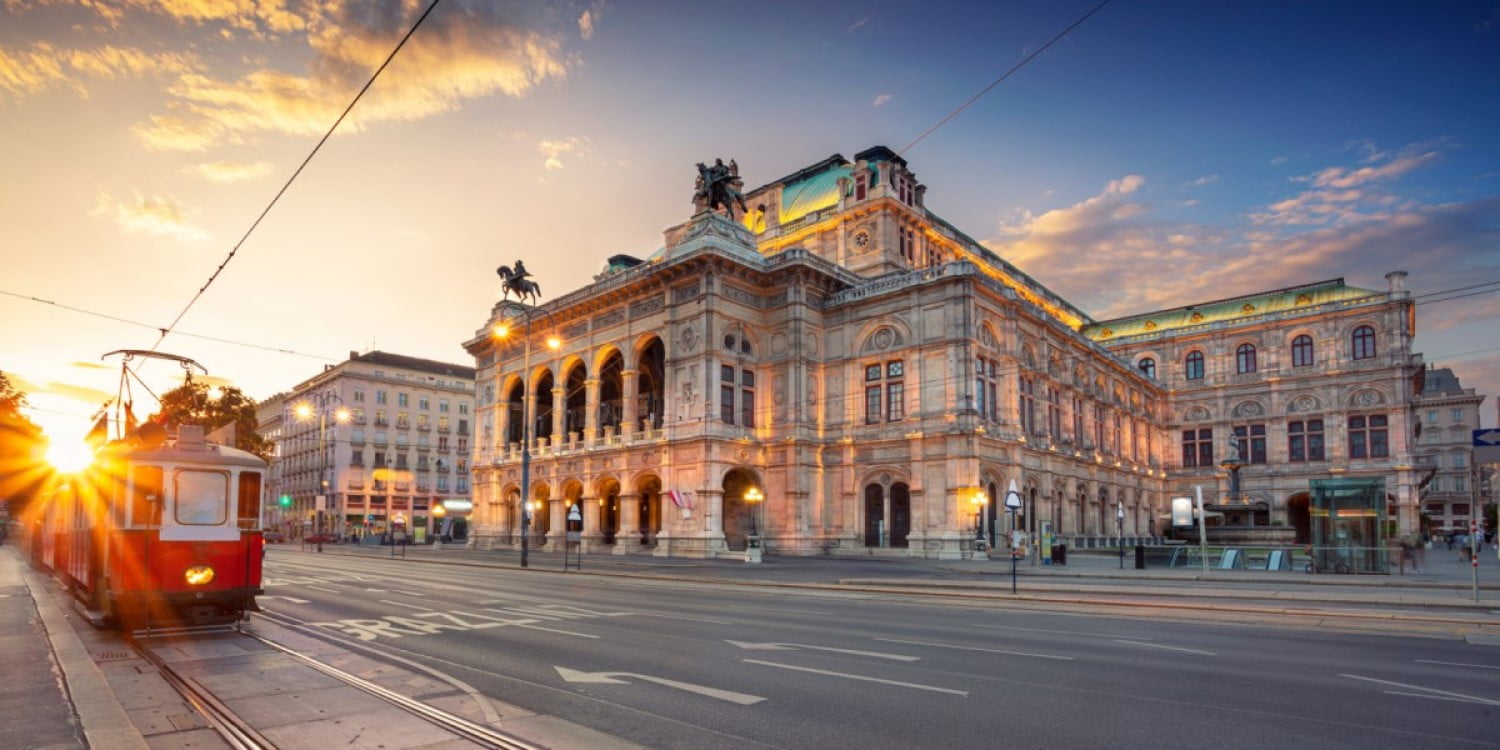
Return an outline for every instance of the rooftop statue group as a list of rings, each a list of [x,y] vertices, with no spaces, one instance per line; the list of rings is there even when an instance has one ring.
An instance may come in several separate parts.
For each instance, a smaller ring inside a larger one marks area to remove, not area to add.
[[[720,158],[715,160],[714,166],[707,166],[701,162],[696,165],[699,174],[695,184],[694,205],[701,211],[713,211],[722,207],[729,218],[734,219],[733,206],[737,205],[742,213],[747,210],[741,190],[743,183],[740,177],[737,163],[732,159],[726,166]]]
[[[741,189],[743,184],[736,161],[732,159],[727,166],[721,159],[716,159],[711,167],[701,163],[696,164],[698,171],[693,202],[699,211],[714,211],[722,207],[727,217],[734,219],[734,205],[743,213],[747,210]],[[513,268],[502,264],[497,270],[497,274],[504,279],[502,299],[507,299],[513,292],[523,304],[529,298],[532,304],[536,303],[540,294],[540,286],[531,277],[522,260],[517,260]]]

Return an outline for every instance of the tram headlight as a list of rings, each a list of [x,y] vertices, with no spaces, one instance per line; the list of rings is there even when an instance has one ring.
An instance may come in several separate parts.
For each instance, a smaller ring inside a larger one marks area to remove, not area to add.
[[[213,568],[207,565],[195,565],[186,569],[184,576],[187,584],[196,586],[205,585],[211,582],[216,574]]]

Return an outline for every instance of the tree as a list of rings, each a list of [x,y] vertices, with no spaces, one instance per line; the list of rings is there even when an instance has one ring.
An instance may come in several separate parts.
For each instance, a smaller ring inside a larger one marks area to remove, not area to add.
[[[40,458],[43,446],[40,428],[21,411],[27,404],[26,395],[15,388],[4,373],[0,371],[0,503],[9,499],[23,502],[37,487],[46,474]]]
[[[269,459],[272,451],[272,443],[257,432],[256,402],[234,386],[220,386],[218,398],[213,397],[207,384],[199,382],[189,382],[162,395],[159,411],[150,419],[168,426],[194,425],[203,427],[206,433],[233,424],[235,434],[235,447],[255,454],[264,459]]]

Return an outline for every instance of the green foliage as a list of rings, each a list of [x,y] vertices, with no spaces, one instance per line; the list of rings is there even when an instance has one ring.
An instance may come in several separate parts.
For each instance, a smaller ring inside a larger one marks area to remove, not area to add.
[[[218,398],[213,397],[207,383],[191,382],[162,394],[159,412],[151,418],[168,426],[197,425],[210,432],[232,424],[235,430],[235,447],[269,460],[272,450],[272,443],[257,433],[256,402],[234,386],[218,387]]]
[[[25,393],[16,389],[4,373],[0,371],[0,501],[11,500],[24,501],[26,496],[35,489],[42,477],[40,456],[43,446],[41,430],[20,410],[28,405]]]

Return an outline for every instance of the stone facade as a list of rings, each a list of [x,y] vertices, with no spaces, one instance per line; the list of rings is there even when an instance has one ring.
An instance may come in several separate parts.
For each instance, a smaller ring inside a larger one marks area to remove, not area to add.
[[[1331,282],[1268,294],[1291,297],[1273,312],[1248,298],[1211,303],[1212,321],[1186,309],[1099,323],[926,209],[925,190],[899,155],[878,146],[847,160],[837,155],[747,193],[748,214],[729,218],[705,211],[665,232],[665,248],[643,261],[617,255],[593,283],[533,309],[498,303],[465,348],[476,357],[479,424],[474,456],[476,545],[509,545],[519,542],[522,496],[538,507],[528,541],[554,546],[571,507],[581,507],[584,550],[703,556],[740,553],[754,527],[768,552],[780,554],[891,554],[956,559],[1005,542],[996,529],[1053,530],[1074,546],[1160,536],[1170,496],[1199,483],[1214,502],[1227,493],[1219,460],[1233,427],[1261,424],[1266,461],[1246,467],[1247,493],[1220,505],[1246,507],[1230,525],[1258,525],[1292,538],[1288,506],[1309,477],[1371,472],[1387,476],[1403,522],[1416,523],[1414,483],[1406,438],[1413,376],[1422,366],[1410,352],[1411,303],[1398,274],[1384,293]],[[1287,417],[1321,415],[1325,458],[1292,466],[1285,458]],[[1384,455],[1352,461],[1344,452],[1352,415],[1381,416]],[[1207,466],[1182,466],[1181,433],[1211,427]],[[1315,339],[1315,364],[1292,368],[1288,346],[1301,334]],[[1374,329],[1376,354],[1356,359],[1344,350],[1361,325]],[[1191,349],[1206,355],[1205,377],[1189,382],[1174,371]],[[1232,370],[1236,348],[1253,342],[1261,359],[1249,378]],[[1022,507],[1008,517],[1002,502],[1013,483]],[[522,490],[523,458],[529,458],[531,487]],[[1138,365],[1148,355],[1158,364],[1150,373]]]
[[[1478,494],[1483,485],[1474,462],[1473,431],[1480,428],[1480,406],[1486,396],[1463,386],[1450,368],[1427,370],[1423,387],[1414,406],[1415,419],[1420,422],[1420,434],[1416,441],[1416,465],[1425,471],[1422,486],[1422,510],[1433,533],[1468,531],[1471,521],[1478,520],[1485,498]]]

